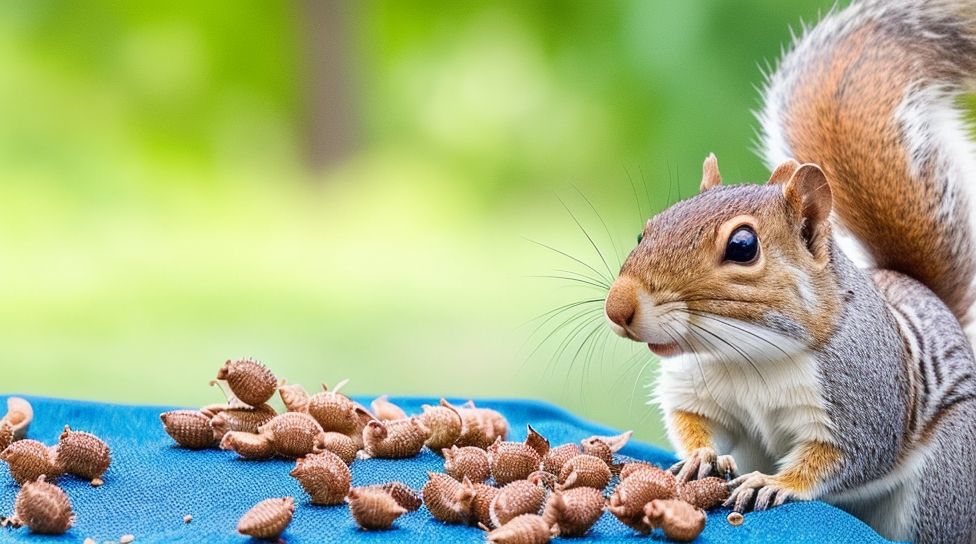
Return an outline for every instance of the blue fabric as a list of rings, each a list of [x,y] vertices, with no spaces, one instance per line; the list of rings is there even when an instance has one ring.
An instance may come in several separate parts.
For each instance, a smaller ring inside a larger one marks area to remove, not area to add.
[[[64,425],[98,434],[112,447],[113,463],[100,489],[68,476],[58,481],[73,501],[77,523],[67,534],[57,537],[30,535],[27,529],[0,529],[0,542],[80,542],[89,536],[98,542],[117,541],[123,534],[134,534],[139,542],[248,542],[235,532],[238,518],[255,503],[268,497],[295,496],[297,506],[294,520],[283,536],[287,543],[318,542],[484,542],[484,533],[476,528],[445,525],[431,518],[424,509],[400,517],[393,531],[367,533],[357,529],[345,506],[323,507],[309,505],[297,481],[287,475],[295,463],[283,460],[254,462],[237,459],[233,453],[216,450],[192,451],[178,449],[163,431],[158,415],[171,407],[114,405],[26,396],[33,403],[36,415],[28,436],[54,445]],[[860,521],[822,502],[791,503],[771,511],[748,514],[744,525],[735,528],[726,522],[727,509],[714,511],[697,542],[732,543],[738,542],[859,543],[887,542]],[[556,444],[580,440],[588,435],[616,433],[611,429],[585,421],[557,407],[535,401],[485,400],[477,404],[502,411],[512,425],[512,440],[524,439],[526,422]],[[426,471],[442,471],[442,460],[427,450],[412,460],[357,460],[353,466],[353,485],[363,485],[399,479],[419,489],[426,480]],[[588,536],[575,542],[608,542],[645,541],[606,512]],[[649,445],[633,441],[620,453],[666,466],[674,461],[673,454]],[[0,462],[0,515],[11,515],[18,487],[10,477],[6,465]],[[410,413],[419,412],[422,403],[435,403],[433,399],[393,398]],[[188,525],[182,519],[188,514],[194,517]],[[653,539],[664,540],[656,532]]]

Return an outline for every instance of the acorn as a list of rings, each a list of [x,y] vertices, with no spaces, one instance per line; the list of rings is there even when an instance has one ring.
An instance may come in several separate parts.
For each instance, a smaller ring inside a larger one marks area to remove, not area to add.
[[[644,517],[643,521],[649,529],[660,528],[669,539],[681,542],[688,542],[694,540],[703,531],[706,521],[706,515],[703,511],[681,500],[664,500],[656,499],[644,506]]]
[[[294,499],[290,497],[266,499],[258,503],[243,515],[238,522],[237,530],[241,534],[261,539],[277,539],[292,521],[294,510]]]
[[[491,468],[488,455],[484,450],[471,446],[460,448],[454,446],[450,449],[442,450],[444,461],[444,472],[460,482],[466,477],[475,483],[484,483],[491,475]]]
[[[231,405],[226,403],[212,403],[214,404],[209,404],[200,408],[199,412],[206,416],[207,418],[212,420],[213,417],[222,412],[231,409],[235,407]]]
[[[430,430],[416,417],[406,419],[386,421],[373,420],[369,422],[363,432],[363,438],[365,453],[371,457],[396,459],[412,457],[418,454],[423,447],[430,434]]]
[[[353,430],[346,435],[352,439],[356,446],[360,450],[364,448],[363,436],[363,432],[366,427],[371,421],[377,420],[370,411],[357,402],[353,402],[355,418],[354,423]]]
[[[418,492],[404,483],[399,481],[392,481],[381,484],[374,484],[366,487],[373,487],[381,489],[389,493],[397,502],[401,506],[409,512],[418,510],[423,504],[422,498]]]
[[[14,437],[13,426],[9,422],[5,421],[0,421],[0,453],[13,442]]]
[[[260,433],[269,435],[277,454],[289,458],[295,458],[304,456],[314,451],[317,438],[323,430],[317,421],[308,414],[293,412],[286,412],[276,416],[259,428]]]
[[[63,472],[57,463],[53,450],[36,440],[24,439],[13,443],[0,453],[0,460],[8,463],[10,475],[20,485],[37,480],[42,477],[53,480]]]
[[[407,511],[387,492],[379,488],[361,487],[350,490],[346,499],[349,505],[353,518],[362,529],[369,530],[385,530],[391,528],[395,520]]]
[[[527,437],[525,441],[525,444],[535,450],[541,459],[550,451],[550,442],[535,430],[531,425],[527,425]]]
[[[315,418],[324,430],[350,435],[356,428],[358,421],[358,417],[355,403],[347,397],[337,391],[347,382],[343,381],[333,391],[329,391],[327,386],[323,385],[324,390],[310,397],[307,406],[308,414]]]
[[[473,515],[477,522],[486,527],[490,528],[494,528],[490,513],[490,507],[492,502],[499,492],[500,489],[481,483],[475,484],[475,496],[473,506]]]
[[[309,396],[304,387],[298,384],[284,385],[278,386],[278,392],[283,404],[285,405],[287,411],[292,412],[306,412],[309,400]]]
[[[423,414],[418,416],[424,425],[430,429],[431,434],[425,444],[433,451],[439,453],[455,444],[462,432],[462,419],[457,409],[451,405],[442,398],[439,406],[422,405]]]
[[[660,472],[662,469],[652,464],[645,462],[629,462],[623,464],[619,474],[620,479],[623,480],[636,473],[642,471]]]
[[[211,417],[211,425],[215,438],[219,442],[227,432],[236,431],[250,433],[257,433],[260,426],[265,424],[277,415],[276,411],[269,404],[263,404],[253,407],[239,407],[223,410]]]
[[[342,459],[328,451],[323,451],[298,460],[290,475],[298,480],[301,486],[311,498],[311,503],[319,505],[332,505],[341,504],[349,492],[351,484],[351,473],[348,466]]]
[[[608,466],[613,463],[613,452],[608,443],[597,437],[591,437],[581,441],[582,449],[583,453],[589,455],[596,457],[604,461]]]
[[[548,525],[556,530],[559,536],[569,537],[582,536],[593,526],[603,513],[605,501],[601,491],[591,487],[579,487],[563,491],[556,491],[550,495],[544,507],[543,517]]]
[[[629,441],[633,433],[632,429],[618,435],[608,436],[591,436],[580,442],[583,443],[596,440],[607,445],[613,453],[619,452]]]
[[[323,432],[316,439],[316,450],[327,450],[339,456],[347,465],[352,463],[355,459],[359,449],[354,440],[350,437],[341,433],[331,432]]]
[[[643,507],[653,500],[674,498],[677,493],[677,486],[674,475],[655,466],[648,469],[636,470],[626,478],[621,480],[610,497],[607,509],[622,522],[633,529],[646,535],[650,531],[643,521],[644,514]]]
[[[489,507],[489,514],[493,527],[501,527],[517,516],[524,514],[538,514],[542,509],[545,499],[545,490],[540,486],[531,483],[525,480],[518,480],[510,483],[501,488],[492,501]]]
[[[500,438],[488,448],[488,452],[491,465],[491,473],[497,485],[504,485],[512,481],[523,480],[540,467],[541,459],[535,449],[523,443],[515,442],[502,442]]]
[[[553,535],[551,529],[541,516],[534,514],[524,514],[512,520],[508,524],[488,532],[487,541],[500,544],[543,544],[549,542]]]
[[[174,410],[160,415],[165,431],[176,441],[179,446],[190,449],[202,449],[211,447],[215,443],[213,430],[208,417],[199,411],[193,410]]]
[[[55,456],[56,462],[63,471],[87,480],[94,480],[102,477],[111,464],[111,452],[107,444],[95,435],[86,432],[72,431],[69,426],[65,426],[55,450]]]
[[[508,429],[508,421],[498,412],[491,409],[477,408],[471,400],[463,406],[457,409],[462,418],[462,431],[455,443],[459,446],[473,446],[485,449],[492,444],[499,438],[503,441],[507,439]]]
[[[561,473],[562,467],[571,459],[581,454],[582,450],[579,445],[570,443],[561,445],[551,449],[542,457],[542,469],[557,476]]]
[[[371,406],[373,415],[378,419],[382,421],[405,419],[408,417],[404,410],[389,400],[387,395],[382,395],[372,401]]]
[[[12,397],[7,398],[7,413],[0,420],[9,423],[13,430],[13,441],[19,440],[25,437],[30,424],[33,419],[33,409],[29,401],[20,397]]]
[[[703,510],[708,510],[716,507],[723,503],[730,495],[730,491],[726,483],[723,479],[716,477],[708,477],[701,479],[688,481],[678,487],[677,492],[677,498]]]
[[[251,460],[264,460],[272,458],[275,453],[275,447],[270,437],[266,434],[258,434],[239,431],[230,431],[223,435],[219,447],[223,450],[231,450],[238,454],[241,458]]]
[[[16,497],[15,506],[15,514],[18,522],[29,527],[32,533],[57,535],[65,533],[73,524],[74,518],[71,503],[66,493],[57,486],[46,482],[43,474],[37,481],[29,482],[23,486]]]
[[[585,454],[581,454],[569,460],[563,467],[559,476],[559,483],[562,489],[568,489],[583,486],[596,488],[601,490],[608,485],[611,477],[611,472],[607,464],[599,458]]]
[[[217,373],[217,380],[225,380],[232,393],[242,402],[251,406],[259,406],[267,402],[274,394],[278,386],[278,380],[268,368],[259,362],[252,359],[227,360]]]
[[[449,476],[441,473],[428,472],[428,481],[422,489],[423,502],[433,517],[444,522],[454,524],[467,524],[472,520],[474,499],[476,495],[476,489],[474,484],[467,480],[460,483]]]
[[[558,485],[558,478],[557,476],[543,470],[539,470],[530,474],[526,479],[528,481],[536,485],[540,485],[548,491],[552,491],[556,489]]]

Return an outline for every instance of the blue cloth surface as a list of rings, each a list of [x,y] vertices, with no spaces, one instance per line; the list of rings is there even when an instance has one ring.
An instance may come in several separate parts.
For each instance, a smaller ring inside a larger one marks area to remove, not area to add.
[[[58,481],[73,503],[77,523],[67,534],[55,537],[31,535],[26,528],[0,530],[0,542],[80,542],[89,537],[97,542],[116,541],[124,534],[133,534],[139,542],[249,542],[235,531],[238,518],[258,501],[271,497],[293,496],[297,502],[294,519],[282,538],[288,543],[317,542],[484,542],[484,533],[477,528],[445,525],[431,518],[424,508],[400,517],[392,531],[368,532],[358,530],[345,506],[325,507],[311,505],[296,480],[287,475],[295,463],[287,460],[243,461],[230,452],[216,450],[192,451],[177,448],[163,430],[158,415],[172,407],[116,405],[25,396],[33,405],[36,413],[28,437],[54,444],[66,423],[76,430],[91,431],[105,440],[112,449],[113,463],[99,489],[67,475]],[[727,509],[712,511],[704,532],[696,542],[835,542],[887,542],[858,520],[821,502],[797,502],[764,512],[747,514],[743,525],[734,527],[726,522]],[[514,400],[484,400],[477,405],[499,410],[511,421],[513,441],[524,439],[528,422],[555,445],[581,439],[594,434],[612,434],[617,431],[582,420],[555,406],[534,401]],[[443,460],[426,450],[411,460],[358,460],[352,465],[353,486],[399,480],[419,489],[427,479],[426,471],[443,471]],[[621,542],[645,540],[606,512],[586,537],[571,540],[577,542]],[[670,452],[632,440],[620,454],[666,466],[676,460]],[[11,515],[18,487],[9,476],[7,465],[0,462],[0,515]],[[436,403],[436,399],[392,398],[409,413],[418,413],[422,403]],[[665,540],[658,530],[650,539]],[[184,515],[193,515],[192,523],[184,523]]]

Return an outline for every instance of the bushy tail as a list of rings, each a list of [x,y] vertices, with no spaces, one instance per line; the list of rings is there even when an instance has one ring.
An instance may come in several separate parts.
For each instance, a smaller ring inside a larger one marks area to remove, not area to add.
[[[817,26],[805,32],[768,82],[761,114],[763,151],[770,170],[787,158],[820,164],[828,176],[834,197],[834,224],[845,250],[862,263],[906,273],[925,284],[944,301],[965,326],[975,322],[972,309],[976,294],[976,155],[959,101],[976,72],[976,0],[867,0],[828,15]]]

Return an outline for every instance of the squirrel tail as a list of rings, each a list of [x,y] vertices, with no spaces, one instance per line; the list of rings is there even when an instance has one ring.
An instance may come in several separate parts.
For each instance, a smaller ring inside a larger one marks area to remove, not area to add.
[[[969,0],[857,0],[846,9],[829,13],[817,26],[804,32],[770,78],[764,92],[765,105],[760,112],[762,154],[771,169],[790,157],[822,166],[833,190],[834,227],[841,247],[861,266],[875,266],[904,273],[925,284],[948,306],[964,326],[976,323],[976,174],[976,146],[969,140],[970,128],[959,105],[965,91],[971,90],[976,74],[976,2]]]

